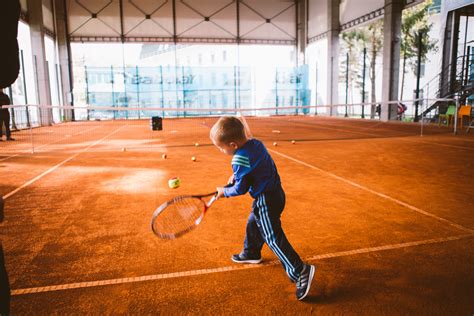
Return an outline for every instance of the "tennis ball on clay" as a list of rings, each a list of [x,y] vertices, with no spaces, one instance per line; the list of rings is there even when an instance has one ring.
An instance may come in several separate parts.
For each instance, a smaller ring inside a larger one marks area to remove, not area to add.
[[[292,140],[291,143],[294,144],[297,142],[294,140]]]
[[[166,154],[162,154],[162,159],[166,159],[167,157],[167,155]]]
[[[199,145],[198,141],[197,143],[196,141],[195,146],[198,147]]]
[[[196,157],[193,156],[191,159],[194,163],[196,161]]]
[[[276,141],[275,143],[274,141],[273,146],[277,146],[278,145]]]
[[[174,177],[170,179],[169,178],[168,183],[169,187],[172,189],[178,188],[180,185],[180,179],[178,177]]]
[[[123,148],[121,149],[123,153],[124,152],[126,151],[126,148]]]

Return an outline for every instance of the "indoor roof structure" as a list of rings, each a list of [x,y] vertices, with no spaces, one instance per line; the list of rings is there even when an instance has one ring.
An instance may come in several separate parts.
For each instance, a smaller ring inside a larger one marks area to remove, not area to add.
[[[295,45],[297,41],[297,29],[306,29],[306,42],[311,42],[324,37],[328,30],[328,4],[333,0],[309,0],[305,1],[287,0],[161,0],[157,1],[141,0],[65,0],[69,39],[73,42],[171,42],[280,44]],[[381,17],[384,13],[384,0],[366,0],[362,7],[359,0],[341,0],[339,6],[339,22],[341,31]],[[50,0],[42,0],[44,26],[47,33],[54,36],[55,32],[53,7]],[[28,0],[21,0],[24,20],[28,17]],[[421,2],[421,0],[404,0],[405,7]]]

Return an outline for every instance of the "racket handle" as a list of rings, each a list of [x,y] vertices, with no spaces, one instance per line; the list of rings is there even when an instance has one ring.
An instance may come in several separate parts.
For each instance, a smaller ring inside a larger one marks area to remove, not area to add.
[[[216,201],[217,197],[217,191],[216,193],[206,205],[206,208],[208,208]]]

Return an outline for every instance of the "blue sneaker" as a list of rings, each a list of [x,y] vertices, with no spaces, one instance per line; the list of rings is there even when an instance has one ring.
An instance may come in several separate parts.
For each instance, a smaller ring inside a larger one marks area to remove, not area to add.
[[[311,285],[312,280],[314,276],[315,270],[315,266],[311,265],[305,265],[296,283],[296,296],[298,300],[301,300],[305,298],[309,292]]]
[[[260,255],[258,256],[249,256],[249,255],[244,253],[244,252],[239,253],[241,254],[234,254],[231,258],[232,261],[238,263],[244,263],[257,264],[261,262],[262,260]]]

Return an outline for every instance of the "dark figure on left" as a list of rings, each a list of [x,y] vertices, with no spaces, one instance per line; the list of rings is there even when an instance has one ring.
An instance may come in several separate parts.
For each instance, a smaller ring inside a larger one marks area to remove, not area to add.
[[[15,82],[18,76],[20,66],[19,57],[19,51],[17,38],[18,32],[18,23],[21,9],[19,0],[0,0],[0,39],[1,43],[0,56],[0,89],[5,89]],[[11,295],[8,277],[5,267],[3,249],[0,239],[0,316],[10,315],[10,299]],[[4,212],[4,200],[0,196],[0,222],[3,222]]]
[[[5,263],[2,244],[0,239],[0,315],[9,315],[10,307],[10,301],[11,293],[9,284],[8,275],[5,267]],[[0,223],[2,223],[4,216],[4,200],[0,195]]]

